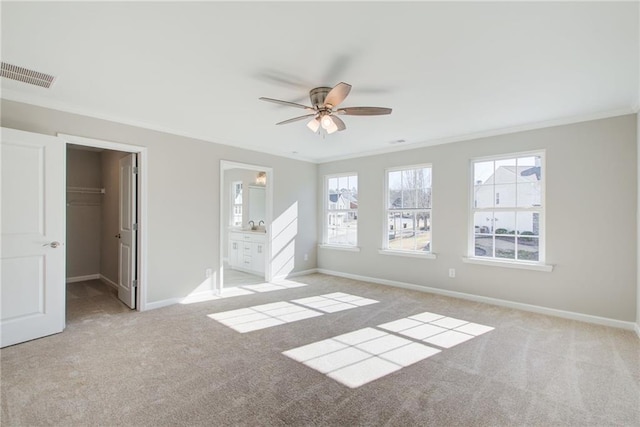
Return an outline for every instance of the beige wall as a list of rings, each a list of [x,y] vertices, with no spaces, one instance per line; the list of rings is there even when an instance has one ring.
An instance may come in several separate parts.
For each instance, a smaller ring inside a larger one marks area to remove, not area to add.
[[[156,302],[185,296],[201,285],[205,278],[205,269],[210,268],[217,272],[219,265],[220,159],[262,165],[273,168],[274,214],[276,219],[293,206],[297,206],[296,215],[304,219],[306,226],[298,228],[294,240],[293,272],[316,268],[316,195],[317,165],[305,162],[169,134],[10,101],[2,100],[2,126],[33,132],[52,135],[63,133],[147,147],[148,157],[147,169],[148,173],[148,253],[147,302]],[[309,253],[309,261],[304,261],[304,253]]]
[[[102,195],[68,192],[67,196],[66,219],[66,278],[100,274],[100,249],[101,239],[100,232]],[[100,156],[99,152],[76,149],[67,149],[67,187],[102,188]]]
[[[408,283],[626,321],[635,321],[637,296],[636,239],[637,177],[636,114],[612,118],[360,158],[319,165],[318,192],[322,192],[322,181],[325,174],[356,171],[359,176],[359,253],[320,249],[317,265],[323,269]],[[469,159],[477,157],[546,149],[546,243],[547,263],[556,265],[552,273],[467,264],[461,260],[467,254],[469,194]],[[383,202],[384,168],[430,162],[433,166],[433,250],[438,256],[435,261],[378,254],[384,221]],[[456,268],[456,278],[448,278],[448,268]],[[323,221],[319,212],[319,227]]]

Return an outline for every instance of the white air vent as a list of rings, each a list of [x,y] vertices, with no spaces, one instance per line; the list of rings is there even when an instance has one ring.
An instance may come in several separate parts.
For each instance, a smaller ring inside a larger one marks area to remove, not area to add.
[[[26,83],[46,88],[50,88],[53,83],[55,78],[54,76],[6,63],[2,61],[1,66],[1,76]]]

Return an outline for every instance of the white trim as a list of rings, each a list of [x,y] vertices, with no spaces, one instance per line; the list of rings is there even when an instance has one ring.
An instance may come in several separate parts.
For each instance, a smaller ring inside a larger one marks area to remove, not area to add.
[[[358,189],[359,187],[359,176],[358,172],[344,172],[342,173],[324,174],[322,194],[321,196],[323,201],[322,204],[323,213],[322,226],[322,242],[319,246],[335,247],[341,245],[324,243],[328,241],[328,217],[329,213],[328,198],[328,181],[333,178],[350,177],[355,176],[358,183]],[[344,209],[340,210],[336,209],[332,211],[352,212],[354,209]],[[359,236],[358,235],[358,231],[356,228],[356,243],[358,243]],[[360,215],[357,207],[355,210],[356,216]],[[357,248],[357,246],[350,246],[353,248]],[[359,200],[358,202],[358,206],[359,208]],[[350,245],[344,245],[348,247]],[[359,251],[358,247],[357,251]]]
[[[90,280],[93,280],[100,279],[100,274],[91,274],[89,275],[77,276],[71,277],[67,277],[66,279],[66,283],[72,283]]]
[[[634,328],[635,332],[639,339],[640,339],[640,324],[638,323],[637,322],[634,326]]]
[[[462,260],[464,263],[480,265],[496,267],[519,269],[533,270],[537,271],[552,272],[555,265],[547,264],[531,264],[506,260],[490,259],[481,259],[473,257],[462,257]]]
[[[148,199],[148,151],[146,147],[131,144],[121,143],[59,133],[56,135],[65,140],[66,143],[132,153],[137,153],[138,157],[138,189],[137,193],[138,199],[138,243],[137,247],[138,255],[137,275],[138,285],[136,291],[136,311],[147,311],[147,290],[148,258],[148,229],[147,225]]]
[[[274,168],[266,166],[244,163],[221,159],[219,165],[219,194],[218,199],[223,201],[223,196],[225,189],[225,171],[231,169],[246,169],[260,172],[264,171],[267,175],[266,185],[264,186],[266,195],[265,212],[265,233],[266,237],[265,266],[264,278],[265,282],[269,282],[272,278],[272,267],[271,263],[272,257],[272,226],[274,218],[274,201],[273,197],[274,191]],[[219,249],[217,283],[213,283],[213,291],[217,294],[221,294],[224,287],[224,241],[223,236],[229,232],[229,225],[223,223],[224,211],[228,206],[224,202],[219,204]]]
[[[556,309],[522,303],[453,291],[407,283],[358,275],[323,269],[319,268],[318,272],[324,274],[389,286],[436,294],[499,306],[568,319],[629,330],[633,330],[637,325],[631,322],[579,313]]]
[[[101,274],[99,276],[100,280],[101,280],[112,287],[117,290],[118,288],[118,284],[115,282],[114,282],[105,276]]]
[[[424,211],[428,211],[431,224],[431,233],[430,249],[429,253],[433,252],[433,178],[434,176],[432,163],[421,163],[412,165],[389,167],[384,169],[384,176],[383,195],[382,199],[383,203],[382,239],[381,244],[382,248],[378,251],[386,251],[393,252],[391,255],[400,255],[395,252],[402,252],[403,255],[409,253],[409,251],[397,251],[389,248],[389,213],[390,209],[389,190],[389,176],[390,172],[396,172],[400,171],[421,169],[428,168],[430,171],[431,184],[429,188],[431,189],[431,206],[428,208],[412,208],[407,210]],[[414,251],[418,257],[430,258],[420,251]],[[394,209],[398,211],[403,209]]]
[[[475,213],[485,211],[489,212],[512,211],[516,213],[528,211],[540,211],[538,242],[539,265],[545,265],[546,255],[546,149],[540,149],[527,151],[506,153],[494,155],[476,157],[469,159],[468,176],[468,204],[467,257],[472,260],[478,260],[475,256]],[[474,163],[486,161],[496,161],[508,159],[515,159],[529,156],[540,156],[541,175],[540,184],[540,196],[541,206],[535,209],[514,207],[512,208],[487,208],[485,209],[475,208],[475,188]],[[520,260],[512,260],[519,265],[527,265],[527,263],[520,263]],[[481,262],[477,262],[477,264],[492,265]],[[496,262],[505,263],[501,259]],[[515,268],[524,268],[522,267],[512,267]],[[492,257],[492,260],[498,260]]]
[[[521,132],[554,127],[622,116],[637,113],[637,107],[627,107],[618,109],[605,111],[591,114],[586,114],[547,120],[502,128],[493,129],[448,137],[442,138],[431,139],[419,142],[406,144],[399,144],[386,148],[361,152],[353,154],[334,156],[314,160],[313,162],[320,164],[324,164],[342,160],[372,156],[403,151],[411,150],[457,142],[468,141],[502,135],[519,133]]]
[[[8,89],[3,88],[1,97],[6,100],[24,103],[74,114],[76,114],[122,124],[188,138],[213,143],[264,153],[306,162],[315,164],[319,161],[297,154],[293,155],[290,151],[280,151],[274,153],[272,145],[253,145],[238,147],[238,143],[210,135],[201,134],[160,125],[117,115],[110,114],[49,99],[46,99],[33,94],[27,94]]]
[[[145,311],[152,310],[180,303],[181,301],[185,299],[186,298],[169,298],[171,299],[167,299],[153,302],[148,302],[146,305]]]
[[[356,252],[360,252],[360,247],[356,246],[351,246],[345,245],[343,246],[335,244],[319,244],[318,247],[322,249],[328,249],[345,251]]]
[[[394,250],[384,249],[379,249],[377,253],[384,255],[390,255],[395,256],[406,257],[426,259],[437,259],[437,254],[432,253],[428,253],[414,252]]]
[[[406,144],[399,144],[392,147],[350,154],[314,159],[284,151],[273,152],[272,146],[253,146],[239,147],[244,149],[283,157],[315,164],[322,164],[337,161],[409,150],[455,142],[466,141],[526,131],[553,127],[609,118],[638,113],[640,106],[634,106],[588,114],[579,115],[547,120],[508,127],[488,130]],[[41,97],[34,94],[27,94],[10,89],[2,89],[2,99],[29,104],[41,107],[133,126],[137,127],[238,148],[237,143],[206,135],[183,131],[155,124],[105,113]]]

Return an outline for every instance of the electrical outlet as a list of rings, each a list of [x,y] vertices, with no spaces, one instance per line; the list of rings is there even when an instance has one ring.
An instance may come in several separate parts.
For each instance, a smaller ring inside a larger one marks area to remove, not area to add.
[[[456,275],[455,268],[450,268],[449,271],[449,277],[451,278],[455,278],[455,273]]]
[[[208,278],[212,276],[212,270],[211,268],[207,268],[205,271],[205,277]]]
[[[308,261],[308,254],[304,254],[304,261]]]

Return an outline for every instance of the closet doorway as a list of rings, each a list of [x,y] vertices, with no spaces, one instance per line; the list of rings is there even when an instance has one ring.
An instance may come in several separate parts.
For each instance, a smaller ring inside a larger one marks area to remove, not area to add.
[[[66,185],[66,292],[67,300],[66,311],[67,321],[72,322],[100,314],[115,314],[132,310],[144,310],[144,270],[143,219],[143,179],[140,166],[147,153],[139,147],[66,135],[58,135],[67,140]]]

